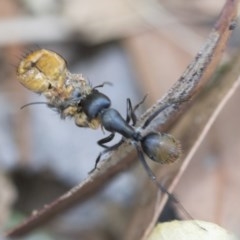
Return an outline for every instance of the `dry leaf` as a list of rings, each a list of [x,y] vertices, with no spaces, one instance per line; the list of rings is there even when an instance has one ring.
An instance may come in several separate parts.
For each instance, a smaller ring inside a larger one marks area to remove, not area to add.
[[[150,235],[148,239],[149,240],[236,240],[238,239],[234,235],[229,233],[224,229],[217,225],[213,223],[201,221],[173,221],[171,222],[167,222],[159,224],[155,227],[153,231]]]

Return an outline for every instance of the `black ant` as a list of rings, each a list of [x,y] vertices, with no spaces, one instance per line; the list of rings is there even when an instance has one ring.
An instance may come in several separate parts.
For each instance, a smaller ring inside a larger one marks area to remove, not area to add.
[[[27,88],[37,93],[44,94],[48,101],[44,103],[50,107],[57,110],[62,118],[69,117],[73,117],[77,126],[82,127],[89,127],[95,129],[100,126],[104,129],[111,133],[110,135],[102,139],[97,142],[101,147],[105,148],[97,157],[94,168],[91,172],[95,171],[102,155],[118,148],[127,138],[133,144],[137,151],[139,159],[150,178],[157,186],[160,190],[168,195],[170,199],[180,206],[184,213],[191,219],[192,218],[176,198],[166,190],[164,186],[160,183],[146,161],[144,155],[145,154],[152,160],[162,164],[176,161],[180,156],[181,152],[179,142],[172,136],[166,133],[150,132],[143,136],[135,127],[137,118],[135,112],[145,99],[145,98],[133,108],[130,99],[127,99],[127,115],[125,120],[117,110],[111,107],[111,99],[96,89],[105,85],[104,84],[94,87],[79,74],[71,74],[67,69],[65,60],[59,55],[49,50],[41,49],[28,54],[20,63],[17,70],[17,75],[20,82]],[[145,121],[142,128],[146,128],[157,115],[166,108],[174,104],[176,104],[182,101],[170,101]],[[116,132],[122,135],[122,139],[117,143],[110,147],[105,144],[111,141],[114,137]],[[36,103],[31,103],[23,106],[24,107]]]
[[[93,90],[94,91],[79,103],[89,120],[96,118],[98,118],[103,128],[111,133],[110,135],[96,142],[102,147],[106,149],[97,156],[94,168],[90,173],[97,169],[97,165],[100,160],[102,155],[118,148],[124,141],[124,139],[130,139],[137,151],[139,159],[151,180],[153,181],[162,192],[167,194],[170,199],[175,203],[180,206],[182,210],[188,218],[193,219],[177,199],[174,195],[170,194],[165,188],[157,179],[155,175],[145,160],[144,153],[152,160],[162,164],[174,162],[180,157],[181,151],[179,142],[171,135],[165,133],[153,132],[149,132],[143,137],[140,132],[136,131],[134,127],[137,119],[135,112],[139,106],[143,103],[146,97],[138,104],[133,109],[130,99],[127,99],[127,115],[125,120],[116,109],[110,107],[111,105],[111,101],[107,96],[95,89]],[[104,145],[113,139],[116,132],[123,136],[119,142],[109,147],[109,146]],[[164,110],[172,104],[179,103],[179,100],[165,104],[160,110],[159,108],[158,113]],[[149,119],[153,120],[153,116],[150,116],[143,125],[145,129],[150,122]],[[129,124],[132,120],[132,125]]]

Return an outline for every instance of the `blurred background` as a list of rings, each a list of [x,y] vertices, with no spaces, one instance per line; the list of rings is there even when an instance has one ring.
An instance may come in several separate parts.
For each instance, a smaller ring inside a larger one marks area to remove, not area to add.
[[[82,129],[76,127],[71,119],[61,120],[57,114],[43,105],[37,105],[20,110],[21,105],[31,102],[45,100],[40,96],[32,93],[19,84],[16,78],[16,67],[21,58],[33,50],[44,48],[55,51],[65,58],[71,72],[83,74],[94,86],[107,81],[112,82],[114,86],[105,86],[100,90],[110,97],[113,107],[117,109],[125,116],[126,108],[126,98],[131,98],[133,103],[138,103],[147,92],[149,96],[139,114],[161,97],[180,76],[199,50],[216,20],[225,1],[221,0],[202,1],[170,0],[41,0],[0,0],[0,148],[0,225],[4,231],[19,222],[33,211],[50,202],[87,177],[101,148],[95,142],[104,136],[101,130]],[[216,122],[187,170],[176,191],[179,198],[187,210],[196,218],[215,222],[239,234],[240,211],[238,206],[240,193],[240,182],[238,170],[240,151],[240,132],[239,127],[240,111],[237,105],[240,100],[240,91],[238,91]],[[71,210],[57,218],[46,227],[23,239],[121,239],[122,232],[127,223],[125,219],[135,202],[135,196],[141,192],[141,176],[137,169],[131,169],[120,176],[99,194],[82,205]],[[240,32],[238,27],[232,37],[225,57],[225,61],[235,53],[239,52]]]

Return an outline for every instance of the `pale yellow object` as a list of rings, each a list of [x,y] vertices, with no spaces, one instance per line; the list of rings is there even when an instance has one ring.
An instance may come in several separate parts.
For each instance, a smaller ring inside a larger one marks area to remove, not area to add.
[[[17,69],[17,75],[20,82],[27,88],[32,91],[39,93],[43,93],[47,91],[52,87],[59,88],[63,86],[67,73],[66,63],[64,59],[59,55],[52,51],[47,50],[43,49],[39,49],[28,54],[21,60]]]
[[[217,225],[213,223],[201,221],[195,221],[197,220],[193,221],[175,221],[162,223],[157,225],[152,232],[147,240],[237,240],[238,238],[224,229]]]

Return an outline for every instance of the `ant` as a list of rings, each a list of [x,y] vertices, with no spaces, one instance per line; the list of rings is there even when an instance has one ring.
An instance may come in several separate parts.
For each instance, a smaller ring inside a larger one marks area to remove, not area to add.
[[[174,162],[180,157],[181,151],[179,142],[171,135],[164,133],[154,132],[150,132],[143,136],[135,127],[137,119],[135,112],[144,101],[146,97],[134,107],[129,99],[127,99],[127,114],[125,120],[117,110],[111,107],[111,102],[110,98],[96,89],[102,87],[107,83],[93,87],[81,74],[73,74],[68,71],[66,61],[58,54],[52,51],[41,49],[28,54],[19,64],[17,70],[17,76],[20,83],[30,90],[44,95],[48,101],[46,102],[37,102],[24,105],[22,108],[32,104],[37,104],[42,103],[47,104],[50,108],[54,109],[60,114],[61,118],[71,117],[75,119],[75,124],[80,127],[88,127],[94,129],[101,127],[111,133],[106,137],[96,142],[105,149],[97,156],[94,168],[90,173],[96,170],[102,155],[117,148],[127,139],[133,144],[138,154],[139,159],[150,178],[162,192],[166,193],[172,201],[179,205],[184,213],[191,219],[193,219],[190,215],[180,203],[174,195],[170,194],[160,182],[158,182],[155,175],[145,160],[144,153],[152,160],[162,164]],[[170,101],[155,113],[148,118],[143,125],[142,129],[146,128],[157,115],[166,108],[174,104],[176,104],[184,100],[178,101]],[[117,143],[111,146],[105,145],[113,140],[116,133],[122,135],[122,139]]]
[[[125,139],[129,139],[137,149],[140,159],[144,159],[142,152],[144,152],[148,157],[154,161],[162,163],[169,163],[174,161],[179,158],[180,153],[180,149],[179,144],[174,138],[174,137],[168,134],[155,132],[151,132],[144,136],[140,135],[142,134],[133,127],[136,125],[136,119],[135,111],[145,99],[145,98],[138,104],[133,108],[130,99],[127,99],[127,116],[125,120],[117,110],[111,107],[111,101],[107,96],[95,89],[94,89],[90,95],[87,95],[85,99],[81,100],[80,104],[84,113],[86,114],[89,120],[96,118],[98,118],[101,123],[102,128],[103,128],[112,134],[102,139],[101,139],[96,143],[102,147],[106,149],[98,155],[93,172],[97,167],[97,165],[102,155],[117,148],[123,143]],[[111,141],[114,137],[116,132],[123,136],[121,140],[117,143],[110,147],[106,146],[105,144]],[[132,124],[130,125],[131,120]]]

